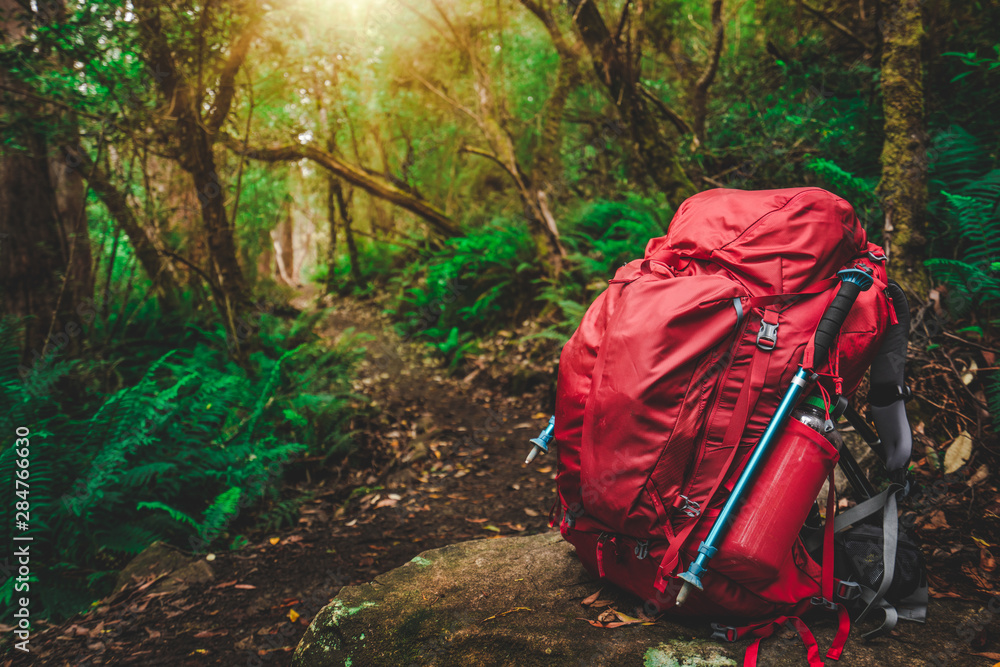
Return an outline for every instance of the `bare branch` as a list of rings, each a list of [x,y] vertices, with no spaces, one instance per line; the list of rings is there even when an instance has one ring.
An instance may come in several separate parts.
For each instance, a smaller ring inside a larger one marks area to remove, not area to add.
[[[234,45],[227,61],[219,78],[218,87],[213,108],[207,125],[209,132],[214,134],[220,129],[229,113],[235,93],[235,79],[248,53],[251,43],[256,35],[255,23],[251,22],[244,30]]]
[[[714,36],[708,62],[695,84],[692,97],[692,103],[694,119],[694,130],[695,138],[699,145],[705,142],[705,126],[707,110],[708,91],[714,79],[718,69],[724,40],[724,23],[722,19],[722,0],[713,0],[711,11],[711,20],[714,30]]]
[[[307,159],[321,166],[340,178],[364,190],[373,196],[383,199],[415,214],[425,220],[441,235],[447,237],[457,236],[461,233],[460,226],[445,213],[429,202],[398,187],[383,177],[377,176],[357,166],[348,163],[313,145],[291,144],[282,146],[264,147],[250,147],[234,137],[222,132],[219,137],[222,142],[233,151],[250,159],[271,162],[296,161]]]
[[[870,52],[874,51],[874,47],[866,42],[852,31],[846,26],[827,14],[826,12],[811,6],[802,0],[799,0],[799,4],[807,11],[832,27],[839,32],[858,44],[866,51]]]
[[[651,101],[663,117],[669,121],[683,134],[687,134],[692,132],[691,128],[684,119],[671,109],[660,99],[644,86],[640,84],[638,89],[642,95]]]

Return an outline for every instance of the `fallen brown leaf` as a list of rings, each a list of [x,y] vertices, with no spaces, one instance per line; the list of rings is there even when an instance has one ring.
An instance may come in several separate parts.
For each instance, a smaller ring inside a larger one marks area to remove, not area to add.
[[[606,623],[617,621],[617,617],[613,609],[608,609],[603,612],[599,615],[597,620]]]
[[[989,550],[985,548],[980,548],[980,569],[987,573],[991,573],[996,570],[997,566],[996,559]]]
[[[233,588],[247,590],[251,590],[256,588],[256,586],[247,584],[236,584]]]
[[[214,631],[204,630],[194,635],[194,638],[202,639],[203,638],[209,638],[217,636],[224,636],[228,634],[228,630],[224,630]]]
[[[618,619],[622,622],[628,624],[635,624],[642,623],[640,619],[630,616],[619,611],[615,610],[614,612]]]
[[[580,604],[584,606],[589,606],[596,602],[599,598],[599,596],[603,589],[601,589],[589,596],[581,600]]]

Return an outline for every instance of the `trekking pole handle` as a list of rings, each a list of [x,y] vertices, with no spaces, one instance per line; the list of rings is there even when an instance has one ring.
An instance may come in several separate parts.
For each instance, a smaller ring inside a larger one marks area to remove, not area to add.
[[[869,272],[861,268],[852,268],[839,271],[837,275],[841,279],[841,284],[837,294],[826,311],[817,329],[815,337],[815,346],[813,367],[817,369],[826,363],[830,349],[859,294],[869,289],[873,283],[873,279]]]

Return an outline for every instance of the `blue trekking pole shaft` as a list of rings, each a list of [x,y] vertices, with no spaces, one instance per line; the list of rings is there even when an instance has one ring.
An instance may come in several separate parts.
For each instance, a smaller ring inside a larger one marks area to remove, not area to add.
[[[701,575],[705,572],[708,563],[715,555],[745,495],[771,446],[780,433],[803,393],[813,378],[811,373],[800,366],[775,413],[772,417],[726,502],[707,536],[699,547],[697,559],[679,577],[684,583],[676,599],[676,606],[683,605],[692,587],[703,590]],[[873,282],[871,276],[861,269],[846,269],[837,273],[842,282],[838,293],[822,318],[815,337],[814,358],[813,368],[819,368],[826,362],[830,348],[859,293],[869,288]]]

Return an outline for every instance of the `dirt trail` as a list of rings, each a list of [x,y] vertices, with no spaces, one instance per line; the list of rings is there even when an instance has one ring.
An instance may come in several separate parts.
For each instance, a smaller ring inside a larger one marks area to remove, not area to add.
[[[257,537],[255,542],[238,551],[215,553],[210,562],[201,561],[179,591],[165,592],[156,584],[144,589],[135,584],[90,613],[44,630],[32,638],[35,652],[26,664],[67,665],[131,664],[152,665],[285,665],[312,617],[346,584],[371,581],[428,549],[465,540],[545,531],[554,493],[554,461],[541,461],[528,468],[522,465],[528,442],[546,422],[544,388],[520,397],[508,396],[488,374],[475,371],[465,378],[451,378],[415,345],[401,341],[374,307],[347,301],[322,326],[323,335],[334,341],[348,329],[363,335],[369,352],[356,377],[355,390],[371,398],[372,416],[359,419],[355,462],[371,460],[377,471],[348,471],[338,479],[334,473],[295,465],[288,472],[302,478],[296,490],[315,494],[301,509],[297,527]],[[207,580],[205,563],[213,575]]]

